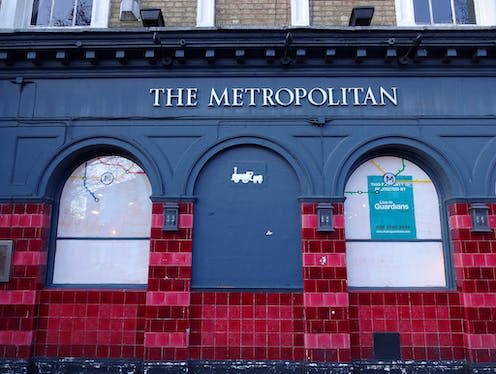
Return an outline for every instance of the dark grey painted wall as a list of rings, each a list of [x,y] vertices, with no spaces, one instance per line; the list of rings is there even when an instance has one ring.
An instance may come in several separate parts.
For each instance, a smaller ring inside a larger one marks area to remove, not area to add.
[[[196,177],[204,163],[219,150],[235,144],[257,144],[273,149],[289,161],[299,177],[302,196],[341,196],[347,176],[361,158],[381,147],[387,153],[396,153],[419,163],[430,174],[445,198],[494,196],[496,153],[496,79],[488,77],[458,78],[451,77],[397,78],[385,77],[321,77],[266,77],[260,78],[201,78],[165,79],[161,77],[142,79],[131,78],[97,79],[30,79],[23,86],[6,79],[0,82],[2,100],[0,124],[0,198],[43,198],[53,194],[53,179],[61,169],[75,167],[64,162],[74,157],[88,157],[84,152],[107,152],[115,147],[136,158],[145,169],[151,180],[155,196],[190,196],[193,192]],[[391,87],[397,87],[397,106],[389,101],[383,105],[352,105],[351,95],[347,106],[312,105],[306,100],[301,100],[301,106],[263,106],[262,100],[250,107],[247,94],[241,107],[222,105],[207,106],[212,86],[220,96],[225,87],[271,87],[274,91],[282,87],[305,87],[308,91],[313,87],[372,87],[375,92],[382,86],[390,92]],[[165,99],[161,98],[162,107],[153,107],[154,97],[148,90],[155,87],[194,87],[198,89],[195,107],[165,107]]]

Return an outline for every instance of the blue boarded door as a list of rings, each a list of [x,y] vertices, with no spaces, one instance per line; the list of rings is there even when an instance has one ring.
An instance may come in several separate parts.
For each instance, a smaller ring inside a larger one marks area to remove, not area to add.
[[[198,177],[195,189],[197,200],[195,207],[195,222],[193,236],[193,264],[192,287],[198,289],[302,289],[302,273],[299,206],[298,197],[300,192],[298,180],[292,167],[278,154],[262,147],[252,146],[237,146],[224,151],[209,160]]]

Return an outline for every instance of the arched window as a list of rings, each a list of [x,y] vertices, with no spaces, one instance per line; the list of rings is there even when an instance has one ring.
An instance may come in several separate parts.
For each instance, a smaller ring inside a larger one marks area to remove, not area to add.
[[[117,156],[106,156],[92,159],[83,163],[72,173],[65,183],[60,200],[53,266],[52,284],[147,284],[149,244],[151,224],[151,186],[143,170],[135,163],[125,158]]]
[[[438,196],[434,184],[426,173],[416,165],[402,158],[388,156],[371,159],[359,166],[350,177],[345,188],[345,226],[347,241],[348,282],[350,287],[446,287],[445,257],[442,244]]]

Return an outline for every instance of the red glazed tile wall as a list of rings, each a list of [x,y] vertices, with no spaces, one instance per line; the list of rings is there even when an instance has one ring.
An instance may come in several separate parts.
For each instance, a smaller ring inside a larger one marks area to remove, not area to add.
[[[464,329],[465,333],[464,344],[467,349],[467,359],[476,362],[496,362],[496,248],[496,204],[488,204],[489,210],[488,220],[491,231],[482,233],[472,231],[469,204],[458,203],[450,205],[448,210],[451,236],[453,248],[453,257],[457,289],[460,293],[461,302],[464,307]]]
[[[304,345],[303,298],[301,293],[203,292],[192,292],[191,319],[190,351],[192,359],[208,359],[223,360],[227,359],[266,360],[304,360]]]
[[[29,358],[32,354],[32,345],[34,337],[36,305],[38,298],[38,290],[43,286],[46,268],[46,253],[51,207],[47,204],[28,203],[30,204],[0,204],[0,240],[13,240],[13,254],[10,278],[9,282],[0,284],[0,357],[23,359]]]
[[[399,332],[402,360],[468,360],[476,362],[496,362],[496,204],[488,204],[491,231],[484,233],[472,233],[469,205],[458,203],[448,206],[451,248],[457,289],[449,291],[388,292],[376,291],[348,291],[343,205],[334,203],[334,232],[322,233],[317,231],[316,203],[301,204],[303,281],[304,292],[283,293],[241,292],[190,292],[191,278],[193,203],[180,203],[179,228],[177,232],[162,232],[163,203],[154,203],[153,210],[149,264],[149,281],[147,290],[80,290],[44,288],[50,218],[50,206],[46,204],[0,204],[0,239],[13,240],[14,249],[10,282],[0,284],[0,355],[5,358],[56,357],[112,358],[156,360],[219,359],[298,360],[342,362],[373,359],[373,332]]]
[[[191,277],[192,243],[193,213],[193,203],[179,203],[179,230],[175,232],[162,232],[164,203],[159,203],[153,204],[148,288],[146,295],[146,327],[144,344],[145,348],[145,360],[185,360],[189,358],[190,305],[191,301],[190,291]]]
[[[374,358],[373,347],[373,333],[392,332],[400,333],[401,358],[405,360],[463,360],[465,355],[464,346],[464,332],[463,328],[464,318],[463,309],[460,303],[460,298],[458,292],[374,292],[352,291],[350,295],[350,312],[352,359],[357,360]]]
[[[141,358],[143,354],[144,329],[145,325],[144,313],[145,291],[135,290],[87,290],[48,289],[40,291],[35,350],[35,355],[41,357],[73,357],[96,358]]]
[[[302,242],[305,320],[305,359],[312,361],[322,361],[345,362],[350,360],[350,343],[349,304],[347,287],[346,254],[345,250],[343,204],[334,202],[333,226],[334,232],[317,232],[317,226],[316,203],[303,203],[301,207],[302,219]]]

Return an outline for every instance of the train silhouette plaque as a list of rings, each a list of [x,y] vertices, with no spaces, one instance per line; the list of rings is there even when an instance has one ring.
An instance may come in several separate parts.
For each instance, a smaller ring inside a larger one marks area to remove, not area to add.
[[[262,184],[264,180],[264,176],[261,174],[257,174],[252,170],[247,170],[243,171],[239,170],[238,166],[234,166],[233,169],[232,175],[230,180],[236,184],[241,183],[246,184],[250,183],[257,184]]]

